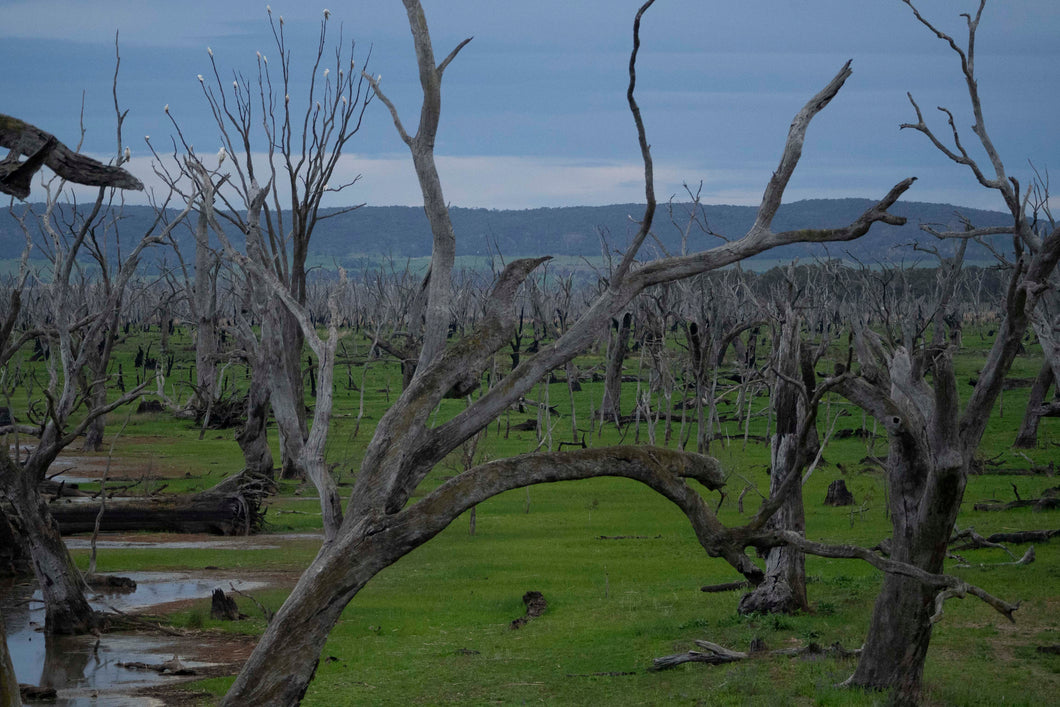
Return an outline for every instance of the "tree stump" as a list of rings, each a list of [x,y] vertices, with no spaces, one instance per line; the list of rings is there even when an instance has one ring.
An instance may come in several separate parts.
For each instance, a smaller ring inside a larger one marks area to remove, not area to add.
[[[828,488],[824,504],[828,506],[849,506],[855,504],[855,500],[852,494],[847,488],[844,480],[839,479],[832,481]]]
[[[527,608],[525,616],[517,618],[510,623],[510,629],[518,629],[525,625],[531,620],[540,616],[544,613],[547,608],[547,601],[539,591],[527,591],[523,597],[523,601]]]
[[[212,597],[211,614],[211,618],[217,620],[238,620],[246,617],[239,612],[235,599],[218,588],[213,591]]]

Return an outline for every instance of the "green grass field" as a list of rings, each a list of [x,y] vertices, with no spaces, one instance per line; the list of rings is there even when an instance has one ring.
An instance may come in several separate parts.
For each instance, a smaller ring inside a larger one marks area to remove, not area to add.
[[[864,639],[880,573],[861,562],[808,558],[810,614],[742,617],[735,612],[740,593],[702,594],[699,586],[740,579],[726,563],[706,556],[679,510],[631,480],[602,479],[541,486],[505,494],[477,507],[476,535],[469,535],[467,516],[375,578],[351,603],[332,634],[305,702],[309,705],[419,704],[881,704],[885,697],[836,688],[854,668],[852,660],[758,658],[723,667],[687,664],[666,672],[650,672],[651,658],[692,649],[697,638],[743,651],[756,636],[775,649],[815,642],[857,648]],[[946,568],[1004,599],[1023,601],[1015,626],[975,599],[952,600],[934,633],[925,676],[925,703],[941,705],[1051,704],[1060,690],[1060,656],[1036,652],[1036,646],[1060,644],[1060,539],[1035,547],[1037,560],[1027,567]],[[974,512],[972,503],[987,499],[1014,500],[1013,483],[1025,499],[1060,483],[1053,476],[1014,474],[1059,460],[1060,421],[1043,419],[1038,450],[1011,450],[1028,388],[1010,389],[994,413],[980,454],[986,473],[970,478],[958,527],[974,526],[979,533],[1060,527],[1060,511]],[[808,534],[813,539],[874,545],[889,534],[882,471],[865,457],[886,454],[886,439],[835,439],[805,487]],[[168,482],[167,493],[206,488],[242,466],[233,430],[206,430],[163,413],[133,414],[115,443],[115,455]],[[349,483],[386,403],[400,393],[400,374],[394,363],[372,362],[365,380],[365,415],[358,425],[359,392],[346,389],[346,363],[340,360],[335,416],[329,440],[329,458],[342,485]],[[286,551],[101,550],[99,571],[196,568],[298,573],[310,563],[317,547],[307,540]],[[745,522],[760,500],[754,489],[746,494],[742,516],[736,499],[746,485],[768,490],[768,447],[755,437],[766,434],[766,417],[752,416],[745,443],[743,420],[726,423],[710,449],[731,475],[719,515],[729,524]],[[321,526],[313,489],[285,481],[267,516],[273,532],[307,531]],[[537,417],[535,408],[492,424],[478,445],[477,460],[527,452],[539,445],[536,433],[509,431],[509,426]],[[223,625],[209,619],[209,601],[168,618],[179,626],[260,634],[265,625],[255,605],[240,597],[241,609],[254,618]],[[553,444],[571,439],[569,396],[564,382],[527,397],[547,401],[559,411],[551,416]],[[958,368],[964,393],[984,354],[980,337],[967,333]],[[517,631],[507,625],[525,612],[521,597],[528,590],[542,591],[549,604],[546,613]],[[822,431],[841,410],[837,429],[862,427],[864,415],[837,398],[822,411]],[[852,509],[822,506],[828,482],[843,477],[858,502]],[[576,398],[579,429],[588,430],[589,409],[601,399],[601,384],[589,383]],[[188,380],[189,341],[178,329],[171,345],[179,354],[170,381]],[[1010,375],[1030,378],[1041,363],[1038,348],[1030,345]],[[424,481],[424,492],[463,468],[456,454]],[[1009,561],[1001,550],[963,551],[972,564]],[[121,352],[127,384],[135,374],[131,359],[140,335],[130,335]],[[594,446],[617,442],[622,436],[612,425],[588,437]],[[283,588],[254,593],[274,609],[285,599]],[[108,446],[128,417],[121,410],[109,416]],[[221,695],[231,679],[215,679],[191,685]],[[437,413],[440,421],[462,408],[462,401],[446,400]],[[366,345],[351,337],[350,349],[363,355]],[[243,373],[233,369],[230,386],[240,386]],[[626,373],[637,374],[638,360],[632,356]],[[355,364],[351,378],[360,385],[362,368]],[[584,370],[600,360],[587,357],[578,362]],[[87,552],[76,551],[77,562],[87,565]],[[27,400],[13,400],[17,415]],[[144,345],[158,334],[142,333]],[[751,409],[765,410],[763,397]]]

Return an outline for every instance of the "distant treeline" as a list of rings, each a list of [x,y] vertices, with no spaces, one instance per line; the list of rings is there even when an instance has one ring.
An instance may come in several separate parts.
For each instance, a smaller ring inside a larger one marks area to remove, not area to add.
[[[635,203],[614,205],[506,210],[451,208],[459,256],[483,256],[500,253],[504,258],[545,255],[591,257],[626,248],[643,208]],[[319,222],[311,240],[310,259],[353,268],[380,257],[409,258],[429,255],[431,241],[429,228],[422,207],[366,206]],[[802,244],[776,249],[759,257],[767,260],[831,257],[865,262],[910,262],[930,257],[909,247],[914,241],[945,249],[933,237],[920,230],[921,223],[945,230],[963,230],[962,216],[977,226],[1001,226],[1012,219],[1001,213],[923,202],[900,202],[891,211],[909,219],[905,227],[874,226],[866,236],[856,241],[822,246]],[[838,227],[850,223],[873,203],[868,199],[809,199],[781,206],[773,227],[779,231]],[[689,251],[703,250],[744,234],[754,222],[755,207],[708,205],[698,207],[696,224],[688,230],[687,247]],[[658,212],[654,227],[655,240],[646,244],[644,255],[681,252],[683,231],[690,220],[691,204],[674,204],[669,214],[665,204]],[[24,244],[24,233],[10,210],[0,212],[0,251],[8,258],[17,258]],[[147,231],[155,216],[152,208],[144,206],[125,206],[120,226],[130,242]],[[177,242],[185,253],[192,252],[191,221],[176,232]],[[972,262],[992,259],[987,249],[973,244],[966,258]],[[156,256],[174,260],[162,250],[156,250]],[[1000,245],[1010,242],[1008,237],[996,237]],[[15,205],[15,214],[27,207]],[[39,212],[42,205],[30,205]],[[38,243],[42,234],[33,234]]]

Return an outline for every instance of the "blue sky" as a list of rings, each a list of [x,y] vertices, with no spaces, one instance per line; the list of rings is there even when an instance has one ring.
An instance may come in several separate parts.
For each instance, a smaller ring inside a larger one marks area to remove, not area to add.
[[[923,136],[897,127],[914,116],[904,92],[911,91],[941,134],[947,131],[934,106],[952,108],[967,145],[974,146],[967,98],[955,55],[919,24],[900,0],[745,0],[735,4],[706,0],[659,0],[644,19],[638,93],[656,164],[657,194],[661,201],[701,182],[706,203],[756,204],[776,162],[792,115],[851,58],[855,75],[810,129],[804,157],[785,199],[880,195],[906,175],[921,178],[907,199],[1000,209],[1001,202],[931,148]],[[640,156],[624,96],[632,19],[639,2],[624,0],[506,2],[502,0],[425,0],[425,7],[439,56],[467,36],[475,38],[446,72],[437,155],[448,201],[459,206],[515,208],[638,201],[642,196]],[[129,111],[124,137],[134,156],[131,170],[150,184],[152,179],[144,135],[163,148],[173,132],[162,110],[167,103],[200,153],[214,153],[220,143],[195,75],[209,73],[209,46],[224,76],[255,70],[255,51],[276,55],[263,2],[115,0],[0,0],[3,112],[13,114],[76,144],[84,94],[85,151],[104,157],[115,154],[114,117],[111,99],[115,30],[119,30],[122,62],[118,98]],[[1060,165],[1056,118],[1060,73],[1060,4],[1054,0],[990,0],[978,38],[977,71],[989,130],[1011,173],[1028,183],[1031,161],[1042,170]],[[324,6],[331,10],[330,34],[356,40],[359,65],[371,48],[370,71],[383,74],[383,85],[411,128],[416,122],[419,98],[415,64],[403,7],[399,0],[323,0],[319,8],[276,0],[271,10],[284,17],[297,76],[311,57]],[[343,173],[363,175],[359,184],[332,203],[417,204],[420,195],[405,151],[382,104],[371,105],[364,128],[349,146]],[[921,11],[963,41],[966,33],[959,12],[975,12],[976,0],[920,0]]]

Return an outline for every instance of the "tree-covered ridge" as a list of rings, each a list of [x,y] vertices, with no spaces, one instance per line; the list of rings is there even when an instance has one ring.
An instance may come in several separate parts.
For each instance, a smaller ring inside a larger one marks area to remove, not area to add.
[[[623,250],[636,228],[633,215],[643,212],[643,204],[619,204],[603,206],[549,207],[524,210],[503,210],[453,207],[450,212],[457,235],[457,254],[464,256],[502,253],[505,258],[547,255],[598,256],[602,251],[602,234],[610,250]],[[422,207],[388,206],[367,206],[319,222],[310,245],[310,257],[337,261],[339,265],[353,266],[362,258],[379,256],[418,257],[430,255],[430,230]],[[772,260],[824,256],[854,258],[867,263],[917,260],[919,255],[907,247],[912,242],[936,244],[919,226],[932,223],[942,230],[961,230],[963,217],[982,227],[1005,225],[1004,213],[922,202],[899,202],[892,211],[909,220],[901,227],[874,225],[867,236],[852,242],[832,245],[791,244],[757,257]],[[872,205],[869,199],[806,199],[781,206],[774,225],[777,231],[825,228],[847,224]],[[698,222],[720,237],[737,237],[751,228],[756,207],[726,205],[701,205]],[[673,255],[680,252],[682,231],[689,219],[691,203],[673,204],[671,212],[656,220],[654,254],[661,254],[660,246]],[[15,257],[24,244],[24,235],[11,212],[0,213],[0,248]],[[143,232],[155,215],[147,206],[125,206],[122,223],[131,232]],[[696,225],[689,232],[688,249],[701,250],[722,242]],[[175,234],[184,254],[194,252],[194,239],[186,226]],[[986,249],[973,244],[968,255],[969,261],[990,259]]]

